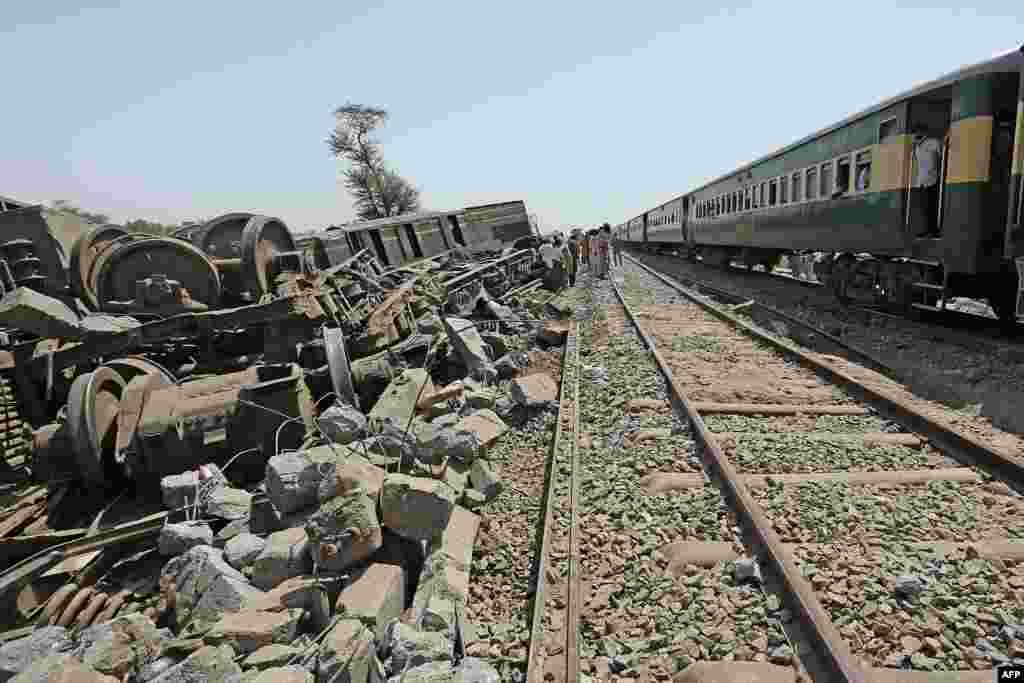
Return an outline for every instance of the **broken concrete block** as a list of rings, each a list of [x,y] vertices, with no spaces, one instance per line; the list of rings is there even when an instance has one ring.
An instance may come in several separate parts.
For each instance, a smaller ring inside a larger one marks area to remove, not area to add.
[[[412,607],[415,620],[423,630],[450,633],[460,628],[465,614],[465,603],[468,595],[469,573],[468,567],[462,568],[443,551],[435,551],[427,559],[420,577]]]
[[[500,683],[501,679],[499,672],[490,664],[485,660],[475,657],[465,657],[460,661],[459,665],[455,670],[455,676],[452,683]],[[582,675],[579,679],[583,680]]]
[[[558,401],[558,387],[555,381],[545,373],[537,373],[513,379],[510,388],[510,395],[517,403],[528,408],[541,408]]]
[[[222,683],[232,676],[243,673],[241,669],[234,661],[235,651],[227,644],[218,646],[206,646],[194,652],[177,665],[169,669],[157,678],[147,683],[180,683],[187,682]]]
[[[250,531],[255,534],[264,534],[304,525],[306,520],[316,511],[316,506],[310,506],[288,514],[280,512],[273,504],[269,498],[254,495],[250,512],[249,521]]]
[[[399,672],[389,679],[389,683],[393,681],[404,683],[450,683],[455,680],[455,673],[449,660],[440,660],[438,661],[431,661]]]
[[[207,642],[214,645],[229,644],[239,653],[251,653],[264,646],[274,644],[287,644],[295,638],[299,622],[303,614],[302,609],[293,609],[271,612],[248,609],[244,609],[237,612],[227,614],[215,624],[205,637]]]
[[[450,666],[453,644],[445,634],[436,632],[420,631],[399,621],[390,623],[381,649],[387,658],[387,672],[389,676],[399,675],[402,671],[409,670],[430,662],[443,662]]]
[[[348,444],[361,438],[366,434],[367,424],[367,419],[365,415],[353,406],[342,403],[335,403],[326,409],[318,419],[318,424],[321,430],[332,441],[339,444]]]
[[[449,460],[443,469],[443,481],[447,483],[452,489],[455,499],[458,500],[462,495],[465,489],[470,486],[469,479],[469,466],[465,463],[453,460]],[[434,474],[428,473],[432,476]]]
[[[168,556],[178,555],[196,546],[203,545],[213,546],[213,533],[211,527],[206,524],[195,524],[187,522],[172,524],[166,524],[161,530],[158,543],[159,553]]]
[[[263,671],[246,683],[314,683],[315,678],[312,673],[301,667],[292,665],[294,666],[280,666],[267,669]]]
[[[500,480],[492,465],[484,460],[478,459],[471,466],[469,473],[470,480],[474,488],[478,491],[484,494],[488,501],[498,496],[503,488]]]
[[[493,388],[479,385],[476,385],[466,391],[464,395],[465,402],[470,408],[477,409],[492,409],[500,396],[497,390]]]
[[[455,427],[456,431],[467,432],[473,434],[480,446],[485,449],[490,448],[509,428],[499,416],[493,411],[485,409],[481,409],[463,418]]]
[[[245,668],[265,669],[271,667],[277,667],[285,665],[302,651],[297,648],[282,644],[272,644],[261,647],[247,656],[242,663]]]
[[[140,613],[119,616],[109,622],[88,627],[81,632],[75,653],[85,665],[101,673],[121,679],[129,675],[133,676],[159,657],[165,643],[172,638],[168,629],[158,629],[152,621]]]
[[[68,636],[67,628],[56,626],[47,626],[31,632],[28,636],[5,643],[0,647],[0,681],[6,681],[19,672],[29,668],[31,663],[66,651],[72,646],[72,642]]]
[[[268,536],[265,547],[252,563],[252,584],[263,590],[270,590],[287,579],[307,573],[312,570],[312,561],[310,553],[310,544],[304,528],[298,527],[275,532]]]
[[[376,671],[376,656],[373,645],[373,633],[356,619],[341,619],[328,633],[322,643],[319,661],[318,680],[327,683],[360,683],[374,680],[370,673]]]
[[[25,669],[12,678],[0,679],[12,683],[120,683],[120,679],[99,672],[84,664],[74,656],[67,654],[56,654],[33,660],[27,664]]]
[[[305,528],[310,540],[312,553],[321,568],[330,571],[339,571],[372,555],[382,544],[381,524],[378,518],[375,499],[360,490],[348,495],[335,497],[323,503],[315,514],[308,521]]]
[[[380,466],[386,466],[385,462],[397,462],[400,458],[403,462],[410,463],[417,457],[418,449],[415,436],[405,431],[405,425],[398,427],[389,422],[384,424],[380,433],[372,437],[354,443],[350,445],[353,450],[367,458],[371,463]]]
[[[354,457],[349,462],[336,466],[334,470],[322,479],[319,486],[318,497],[320,502],[324,502],[338,496],[348,495],[355,492],[360,491],[375,499],[379,494],[386,476],[385,470],[370,463],[361,457]]]
[[[479,527],[480,520],[479,516],[457,506],[453,512],[437,546],[433,551],[442,553],[458,568],[468,572],[471,567],[474,544]]]
[[[253,562],[261,554],[267,542],[262,538],[250,533],[241,533],[228,540],[224,547],[224,558],[231,566],[239,570]]]
[[[166,476],[161,479],[161,492],[164,506],[170,509],[177,509],[183,507],[187,504],[194,504],[197,493],[198,479],[198,472],[194,470],[179,474]],[[209,463],[203,466],[210,475],[210,479],[227,486],[227,480],[217,465]]]
[[[222,486],[213,491],[206,500],[205,509],[210,516],[229,521],[241,519],[247,516],[250,510],[252,495],[246,491],[226,486]]]
[[[487,382],[497,377],[497,373],[485,351],[483,339],[470,321],[461,318],[447,317],[443,321],[446,333],[451,344],[465,364],[471,376],[476,379]]]
[[[455,503],[455,497],[450,487],[445,482],[419,477],[412,477],[401,474],[390,474],[386,479],[383,488],[381,506],[383,524],[401,536],[414,540],[430,540],[439,534],[447,524]]]
[[[340,592],[335,605],[337,611],[347,617],[358,619],[374,632],[374,636],[379,640],[383,639],[387,625],[400,617],[404,607],[406,588],[405,572],[402,567],[390,564],[372,564],[365,570],[358,573]]]
[[[322,477],[318,463],[313,462],[304,451],[273,456],[267,461],[265,482],[268,496],[277,510],[285,514],[316,504],[318,487]]]
[[[191,548],[184,554],[170,560],[162,570],[161,583],[167,582],[174,587],[175,602],[174,609],[175,622],[179,628],[190,622],[208,623],[220,618],[224,612],[240,610],[245,601],[258,597],[263,592],[251,586],[240,572],[226,563],[220,550],[204,545]]]
[[[480,445],[477,437],[471,431],[454,428],[444,428],[433,431],[431,437],[420,450],[420,460],[433,465],[440,465],[446,457],[461,461],[471,461],[475,456]]]
[[[394,426],[404,430],[415,413],[417,401],[424,395],[430,395],[436,391],[427,371],[421,368],[405,370],[389,384],[370,412],[369,417],[371,421],[389,421]]]

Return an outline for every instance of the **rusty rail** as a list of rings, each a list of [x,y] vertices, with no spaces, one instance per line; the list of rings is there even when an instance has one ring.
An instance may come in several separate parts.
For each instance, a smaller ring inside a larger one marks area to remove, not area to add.
[[[774,347],[783,353],[791,356],[830,382],[842,386],[882,415],[900,424],[912,432],[926,436],[931,443],[950,456],[961,461],[982,466],[1008,482],[1019,486],[1024,484],[1024,459],[1000,452],[971,436],[940,423],[915,408],[875,387],[868,386],[847,372],[832,366],[795,345],[765,333],[735,315],[696,295],[671,279],[643,264],[639,264],[650,274],[720,319],[737,327],[749,335]]]
[[[867,677],[854,658],[814,593],[813,587],[806,581],[778,536],[773,530],[771,523],[711,434],[695,407],[675,378],[669,366],[653,340],[641,326],[625,298],[613,280],[612,285],[627,314],[661,369],[673,394],[682,406],[698,440],[704,447],[728,497],[733,500],[737,511],[744,520],[759,550],[778,574],[794,605],[810,627],[810,633],[820,647],[820,663],[827,673],[827,680],[837,683],[867,683]]]
[[[801,328],[826,340],[830,343],[842,349],[857,362],[893,379],[900,379],[902,375],[883,361],[870,353],[800,319],[767,305],[731,292],[704,284],[690,278],[677,278],[680,282],[700,291],[708,292],[720,300],[732,300],[741,307],[756,310]],[[657,277],[670,286],[675,286],[663,275],[627,252],[626,257],[650,274]]]
[[[530,619],[530,637],[527,659],[526,683],[539,683],[544,680],[545,660],[543,632],[547,589],[547,573],[549,560],[556,493],[556,486],[562,464],[559,458],[563,433],[563,421],[568,399],[573,400],[574,424],[571,458],[575,461],[576,450],[575,445],[578,420],[578,371],[573,373],[576,379],[571,390],[564,380],[566,367],[572,367],[578,370],[578,323],[573,323],[568,333],[562,359],[563,380],[560,387],[559,410],[555,433],[550,446],[548,461],[548,472],[544,496],[544,513],[542,519],[540,549],[536,568],[537,579]],[[577,651],[574,633],[572,640],[574,656]],[[565,647],[565,656],[569,658],[569,648]],[[579,592],[578,587],[574,595],[578,598]],[[570,625],[567,620],[566,627],[568,633]],[[571,535],[570,544],[575,536]],[[573,681],[577,678],[566,678]]]

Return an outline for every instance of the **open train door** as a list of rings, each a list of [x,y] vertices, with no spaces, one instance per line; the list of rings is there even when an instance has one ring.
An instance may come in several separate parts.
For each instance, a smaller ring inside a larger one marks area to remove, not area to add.
[[[1004,245],[1004,257],[1014,263],[1017,277],[1017,289],[1014,310],[1016,319],[1024,319],[1024,66],[1022,66],[1018,81],[1016,109],[1012,133],[1012,158],[1010,166],[1007,193],[1007,215]],[[1024,54],[1024,46],[1020,50]]]

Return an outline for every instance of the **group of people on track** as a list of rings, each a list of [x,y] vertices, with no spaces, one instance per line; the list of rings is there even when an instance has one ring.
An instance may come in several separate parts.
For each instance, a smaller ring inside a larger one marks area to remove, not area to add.
[[[603,279],[607,278],[611,266],[622,266],[621,241],[612,232],[610,224],[604,223],[601,227],[585,231],[574,228],[566,238],[562,233],[557,233],[545,238],[540,249],[540,255],[548,269],[544,282],[545,288],[554,291],[566,286],[575,286],[577,274],[584,268],[596,277]]]

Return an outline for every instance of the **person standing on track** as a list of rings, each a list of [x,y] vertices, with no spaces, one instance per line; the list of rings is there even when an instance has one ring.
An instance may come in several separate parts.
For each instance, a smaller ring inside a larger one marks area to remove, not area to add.
[[[589,268],[590,246],[590,236],[588,232],[582,231],[580,239],[580,260],[581,266]]]
[[[612,265],[618,267],[622,268],[622,241],[620,235],[616,233],[611,235],[610,228],[608,228],[611,239],[611,243]],[[604,226],[608,226],[607,222]]]
[[[578,268],[579,248],[579,236],[577,231],[573,231],[570,235],[566,246],[567,256],[566,260],[569,279],[569,286],[575,286],[576,277]]]

